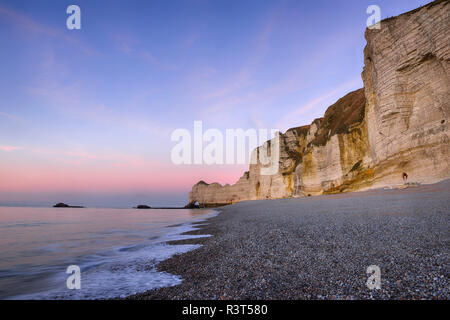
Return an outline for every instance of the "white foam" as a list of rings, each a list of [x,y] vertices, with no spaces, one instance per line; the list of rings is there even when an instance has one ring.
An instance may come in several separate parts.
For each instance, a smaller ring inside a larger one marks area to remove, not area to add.
[[[182,233],[198,229],[189,222],[176,227],[167,228],[167,233],[160,237],[150,240],[147,245],[137,244],[133,247],[118,248],[113,255],[106,258],[99,255],[87,259],[92,262],[81,265],[81,290],[70,290],[66,288],[65,274],[61,272],[58,277],[51,279],[53,289],[35,293],[17,296],[11,299],[103,299],[123,297],[157,288],[179,285],[182,281],[181,277],[164,272],[157,271],[156,267],[158,263],[175,255],[187,252],[201,247],[201,245],[167,245],[167,241],[190,239],[211,236],[209,235],[180,235]]]

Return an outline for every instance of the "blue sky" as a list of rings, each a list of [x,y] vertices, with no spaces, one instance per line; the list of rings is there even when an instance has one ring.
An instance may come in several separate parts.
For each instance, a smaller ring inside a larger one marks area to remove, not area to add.
[[[86,193],[98,196],[102,205],[114,198],[145,199],[163,204],[184,203],[191,185],[201,179],[229,183],[236,181],[246,166],[210,166],[176,167],[170,162],[171,132],[178,128],[192,129],[194,120],[202,120],[205,128],[261,128],[285,130],[291,127],[308,124],[314,119],[322,116],[328,106],[350,91],[363,87],[360,75],[363,67],[364,32],[368,15],[365,10],[372,4],[380,6],[383,19],[422,6],[426,1],[404,0],[374,1],[357,0],[335,1],[234,1],[230,0],[160,1],[46,1],[0,0],[0,177],[0,203],[21,203],[30,198],[46,201],[63,193],[67,200],[84,201]],[[82,30],[66,29],[66,9],[72,3],[81,7]]]

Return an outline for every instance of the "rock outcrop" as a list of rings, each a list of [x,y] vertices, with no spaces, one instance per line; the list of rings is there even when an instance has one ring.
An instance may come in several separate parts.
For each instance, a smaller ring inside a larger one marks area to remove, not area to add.
[[[367,45],[364,51],[365,65],[362,75],[364,88],[350,93],[328,108],[323,118],[317,119],[310,125],[291,129],[278,136],[278,145],[273,138],[264,147],[279,146],[278,173],[263,176],[260,164],[250,164],[249,170],[233,185],[208,184],[202,181],[194,185],[189,195],[190,204],[197,203],[201,206],[219,206],[247,200],[282,198],[361,190],[390,186],[403,183],[403,173],[407,173],[409,182],[432,183],[449,177],[449,146],[448,131],[450,91],[449,66],[450,54],[450,6],[448,0],[440,0],[394,18],[381,21],[381,29],[366,30]],[[258,158],[263,149],[259,146],[251,157]]]
[[[57,208],[85,208],[82,206],[71,206],[67,204],[63,203],[58,203],[56,204],[52,207]]]
[[[152,209],[150,206],[146,205],[137,205],[137,206],[133,208],[137,209]]]

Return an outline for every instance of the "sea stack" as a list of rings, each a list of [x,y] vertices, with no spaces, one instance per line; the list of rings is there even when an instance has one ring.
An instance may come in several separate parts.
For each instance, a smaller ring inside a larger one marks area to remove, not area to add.
[[[151,207],[147,205],[139,205],[134,208],[136,209],[151,209]]]
[[[71,206],[67,204],[63,203],[58,203],[52,207],[57,208],[85,208],[82,206]]]

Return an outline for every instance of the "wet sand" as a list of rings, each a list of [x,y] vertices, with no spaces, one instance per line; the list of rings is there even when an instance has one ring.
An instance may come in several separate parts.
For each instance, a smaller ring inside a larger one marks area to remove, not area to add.
[[[204,244],[199,249],[173,257],[158,264],[158,270],[182,276],[184,280],[181,285],[149,291],[129,297],[131,299],[449,299],[450,197],[450,180],[438,184],[415,187],[399,190],[379,190],[317,197],[244,202],[221,208],[218,216],[198,224],[199,229],[188,234],[212,234],[210,238],[193,239],[172,242],[178,244]],[[369,275],[365,273],[369,265],[378,265],[381,271],[381,289],[369,290],[366,285]]]

